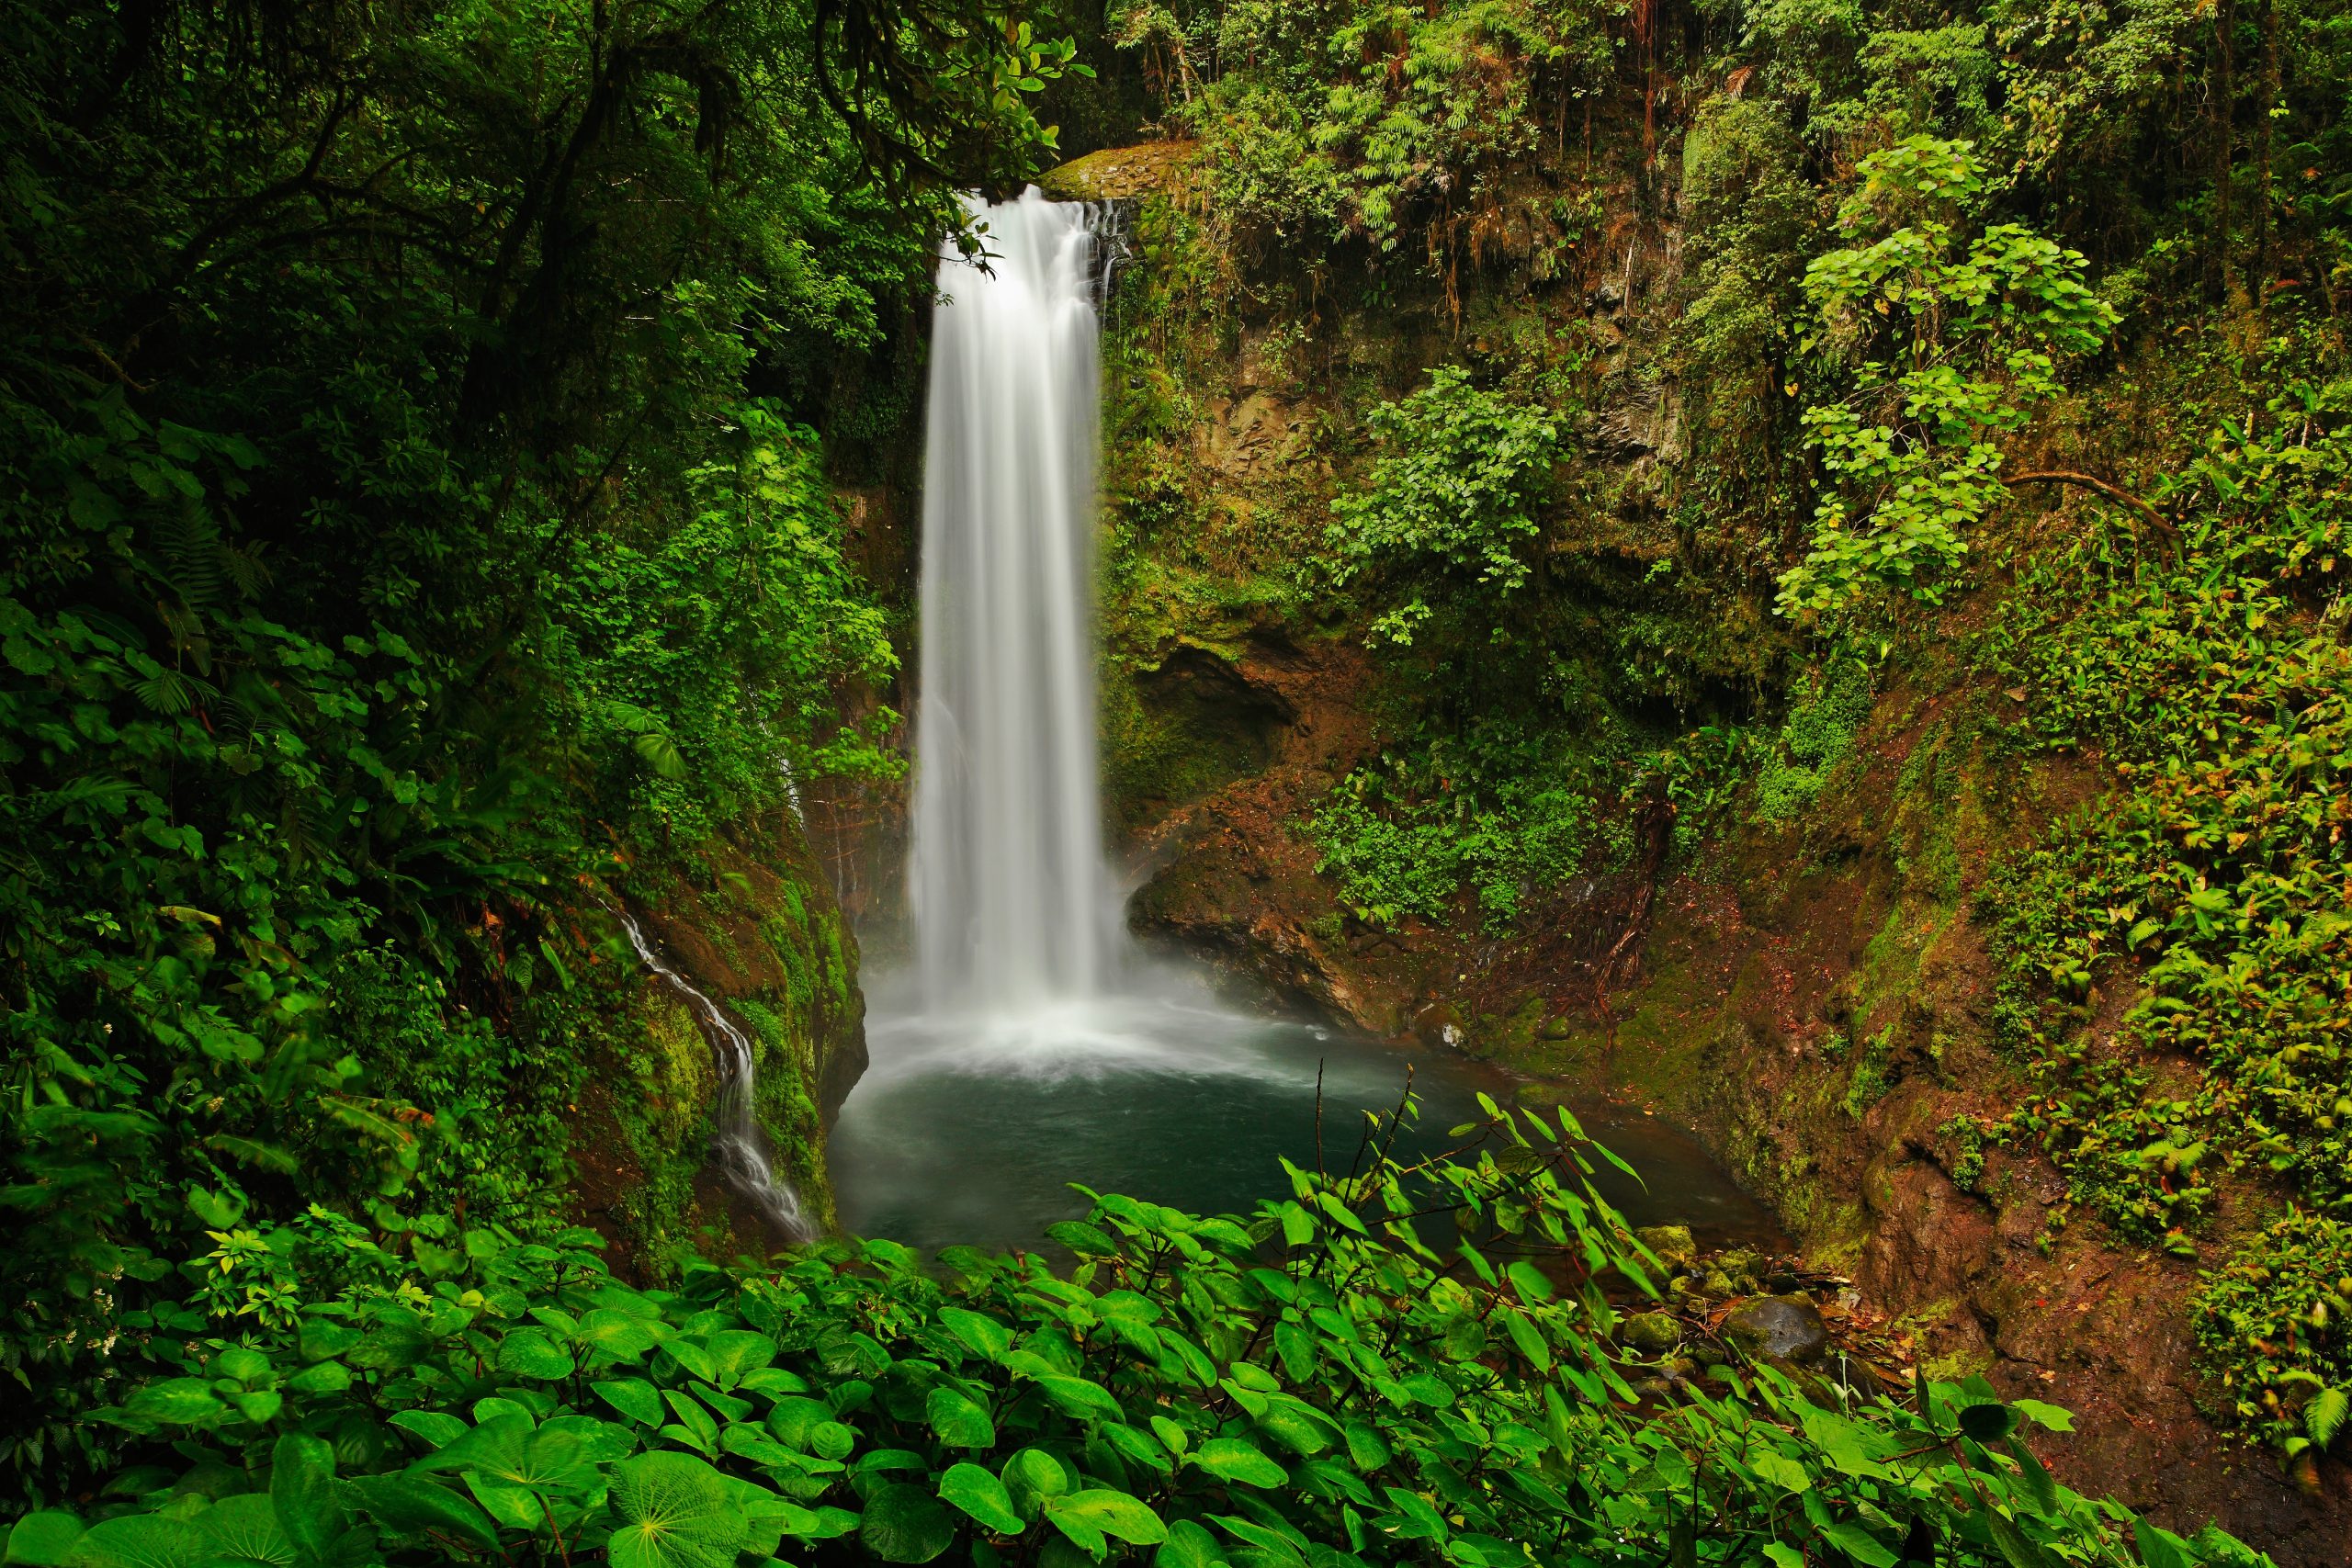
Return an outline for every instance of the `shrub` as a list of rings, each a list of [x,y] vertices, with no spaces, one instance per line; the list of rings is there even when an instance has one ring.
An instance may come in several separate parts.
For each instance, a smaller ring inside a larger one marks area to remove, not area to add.
[[[277,1563],[571,1562],[600,1552],[616,1568],[707,1568],[763,1560],[1078,1563],[1148,1550],[1161,1567],[1692,1563],[1845,1562],[2255,1563],[2256,1554],[2211,1531],[2192,1544],[2059,1486],[2017,1435],[2022,1418],[2064,1428],[2064,1413],[1972,1387],[1919,1387],[1913,1408],[1796,1384],[1770,1369],[1640,1409],[1597,1280],[1610,1269],[1638,1282],[1648,1261],[1591,1190],[1575,1124],[1486,1106],[1487,1122],[1457,1130],[1478,1157],[1291,1174],[1290,1195],[1242,1223],[1094,1194],[1089,1218],[1055,1227],[1073,1268],[950,1248],[932,1267],[888,1241],[836,1242],[760,1267],[699,1270],[676,1293],[628,1290],[607,1274],[586,1233],[521,1247],[476,1231],[462,1256],[394,1257],[350,1227],[314,1236],[224,1237],[324,1290],[252,1313],[204,1292],[138,1332],[170,1368],[106,1413],[143,1448],[92,1500],[17,1518],[4,1552],[12,1564],[149,1568],[228,1560]],[[1415,1230],[1420,1218],[1452,1218],[1468,1240],[1442,1257]]]

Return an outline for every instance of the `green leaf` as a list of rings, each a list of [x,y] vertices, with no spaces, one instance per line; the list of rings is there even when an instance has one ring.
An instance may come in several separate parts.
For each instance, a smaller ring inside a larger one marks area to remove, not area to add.
[[[125,1405],[125,1414],[143,1424],[203,1426],[217,1422],[228,1414],[220,1397],[206,1380],[189,1377],[165,1379],[140,1389]]]
[[[608,1308],[592,1309],[582,1318],[572,1337],[575,1342],[588,1351],[594,1363],[637,1362],[659,1342],[652,1325],[639,1316]]]
[[[361,1506],[387,1530],[404,1535],[443,1534],[486,1550],[497,1550],[497,1531],[477,1506],[445,1487],[419,1477],[398,1474],[356,1478],[350,1485]]]
[[[749,1374],[774,1362],[781,1348],[776,1341],[769,1337],[746,1330],[728,1330],[711,1335],[706,1344],[714,1375],[707,1380],[724,1391],[737,1387]]]
[[[1169,1523],[1167,1541],[1154,1556],[1152,1568],[1216,1568],[1226,1561],[1214,1535],[1201,1524],[1190,1519],[1178,1519]]]
[[[1002,1324],[983,1314],[962,1308],[950,1306],[942,1308],[939,1314],[942,1325],[956,1338],[983,1358],[991,1360],[1001,1359],[1012,1347],[1012,1334]]]
[[[607,1550],[612,1568],[729,1568],[750,1533],[748,1515],[736,1502],[726,1477],[701,1460],[674,1451],[642,1454],[616,1465],[612,1473],[611,1507],[623,1523],[608,1539]]]
[[[443,1412],[424,1411],[401,1411],[388,1417],[390,1426],[413,1432],[433,1449],[440,1449],[454,1441],[469,1429],[461,1419]]]
[[[306,1557],[323,1558],[329,1546],[346,1528],[347,1517],[335,1489],[335,1461],[333,1448],[322,1438],[294,1432],[280,1438],[274,1446],[269,1493],[278,1527]]]
[[[224,1568],[228,1565],[261,1564],[270,1568],[290,1568],[303,1557],[282,1528],[271,1497],[258,1494],[244,1494],[221,1499],[191,1520],[214,1545],[213,1568]]]
[[[996,1440],[995,1426],[985,1409],[964,1394],[943,1385],[931,1390],[926,1401],[926,1413],[930,1425],[943,1445],[952,1448],[984,1449],[993,1447]]]
[[[31,1513],[18,1519],[8,1531],[5,1553],[0,1553],[0,1562],[29,1568],[63,1568],[84,1529],[80,1519],[71,1512],[51,1509]]]
[[[478,1471],[495,1483],[543,1491],[564,1492],[585,1490],[597,1483],[597,1472],[585,1456],[582,1439],[576,1433],[560,1429],[534,1430],[528,1417],[508,1414],[470,1428],[450,1444],[412,1465],[412,1472],[425,1472],[464,1468]]]
[[[1001,1470],[1001,1477],[1018,1512],[1024,1517],[1035,1517],[1041,1512],[1044,1499],[1074,1490],[1074,1483],[1058,1459],[1041,1449],[1030,1448],[1019,1450],[1008,1459]]]
[[[970,1462],[959,1462],[945,1472],[939,1482],[938,1495],[998,1535],[1017,1536],[1025,1528],[1003,1483],[985,1469]]]
[[[598,1382],[591,1385],[593,1392],[622,1414],[641,1426],[658,1428],[667,1418],[667,1412],[657,1391],[652,1384],[640,1379],[627,1379]]]
[[[1155,1545],[1167,1540],[1167,1529],[1158,1515],[1141,1501],[1123,1492],[1105,1488],[1090,1488],[1047,1501],[1047,1516],[1059,1526],[1081,1518],[1099,1536],[1107,1536],[1136,1545]]]
[[[1877,1540],[1860,1526],[1848,1520],[1838,1520],[1823,1527],[1822,1534],[1855,1562],[1866,1568],[1896,1568],[1899,1561],[1894,1552]],[[1988,1512],[1987,1519],[1997,1517]]]
[[[510,1334],[499,1344],[496,1364],[499,1371],[541,1381],[555,1381],[570,1376],[575,1369],[575,1359],[544,1333],[535,1329],[522,1329]]]
[[[875,1493],[866,1502],[859,1531],[861,1544],[879,1561],[896,1563],[922,1563],[941,1555],[954,1540],[956,1530],[954,1517],[928,1489],[913,1483],[894,1483]]]
[[[1207,1440],[1192,1455],[1189,1462],[1218,1479],[1261,1488],[1281,1487],[1288,1483],[1289,1476],[1283,1469],[1245,1439],[1220,1438]]]
[[[1982,1444],[1996,1443],[2011,1434],[2018,1426],[2018,1413],[2007,1405],[1994,1404],[1966,1405],[1955,1413],[1959,1427],[1963,1435]]]
[[[179,1519],[144,1514],[105,1520],[90,1528],[77,1541],[72,1560],[74,1568],[198,1568],[210,1560],[213,1547],[201,1531]]]
[[[1087,1379],[1056,1374],[1039,1374],[1033,1380],[1060,1409],[1074,1418],[1120,1418],[1125,1413],[1115,1398],[1101,1385]]]
[[[2331,1386],[2312,1399],[2304,1413],[2306,1428],[2314,1443],[2324,1448],[2330,1443],[2345,1427],[2347,1416],[2352,1416],[2352,1394],[2344,1386]]]
[[[313,1397],[326,1396],[345,1392],[351,1386],[353,1380],[348,1369],[339,1362],[331,1360],[318,1362],[297,1372],[288,1380],[287,1386],[293,1391]]]

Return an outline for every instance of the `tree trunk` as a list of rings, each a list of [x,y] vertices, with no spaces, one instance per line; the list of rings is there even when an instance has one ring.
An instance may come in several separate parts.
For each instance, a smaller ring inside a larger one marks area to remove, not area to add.
[[[2276,118],[2273,113],[2283,94],[2279,38],[2280,27],[2278,0],[2265,0],[2263,24],[2265,58],[2258,131],[2258,173],[2254,258],[2249,286],[2258,304],[2270,276],[2272,231],[2274,224],[2273,171]]]
[[[2216,50],[2211,110],[2215,134],[2214,168],[2214,229],[2208,267],[2209,289],[2218,301],[2227,291],[2233,213],[2232,169],[2233,158],[2235,0],[2218,0],[2215,26]]]

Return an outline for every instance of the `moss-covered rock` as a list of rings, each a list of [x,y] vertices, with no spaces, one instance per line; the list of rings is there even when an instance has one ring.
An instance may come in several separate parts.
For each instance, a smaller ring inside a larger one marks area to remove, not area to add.
[[[823,1145],[830,1120],[867,1062],[855,941],[794,818],[779,815],[685,857],[650,858],[632,868],[626,889],[632,908],[691,984],[723,1008],[752,1043],[755,1117],[768,1140],[779,1176],[791,1183],[814,1224],[830,1226],[834,1211]],[[778,1239],[706,1167],[718,1079],[712,1047],[685,998],[630,958],[599,981],[608,999],[582,1033],[597,1064],[580,1142],[580,1206],[645,1278],[661,1278],[689,1248],[719,1253],[763,1249]]]

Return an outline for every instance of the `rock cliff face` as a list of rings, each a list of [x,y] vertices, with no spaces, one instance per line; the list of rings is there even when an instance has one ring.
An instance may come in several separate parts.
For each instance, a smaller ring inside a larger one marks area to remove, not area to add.
[[[1513,931],[1363,920],[1343,904],[1302,826],[1319,800],[1416,717],[1306,572],[1371,398],[1396,395],[1436,362],[1498,363],[1573,340],[1594,389],[1565,485],[1584,510],[1558,527],[1556,581],[1641,635],[1691,647],[1718,703],[1761,685],[1770,638],[1754,600],[1643,598],[1675,536],[1667,507],[1686,447],[1680,398],[1652,354],[1661,326],[1618,281],[1529,299],[1506,276],[1462,280],[1453,298],[1298,291],[1280,268],[1208,279],[1186,233],[1181,161],[1162,150],[1088,160],[1120,171],[1137,243],[1109,320],[1105,724],[1112,804],[1139,858],[1134,924],[1370,1032],[1478,1054],[1559,1090],[1627,1097],[1678,1118],[1779,1213],[1817,1263],[1842,1269],[1907,1330],[1920,1359],[1939,1375],[1983,1371],[2005,1391],[2072,1407],[2078,1433],[2050,1454],[2059,1473],[2190,1529],[2211,1517],[2268,1546],[2283,1563],[2336,1563],[2352,1531],[2352,1483],[2331,1468],[2315,1497],[2287,1486],[2266,1456],[2226,1445],[2202,1414],[2183,1308],[2199,1261],[2118,1248],[2087,1226],[2066,1230],[2064,1182],[2043,1160],[1974,1146],[1951,1129],[1962,1111],[1998,1115],[2024,1089],[1991,1043],[1995,982],[1978,908],[1992,861],[2084,797],[2089,784],[2064,763],[2023,768],[1979,743],[2011,711],[1957,668],[1914,671],[1778,795],[1717,825],[1708,850],[1670,853],[1674,805],[1628,807],[1612,869],[1529,890]],[[1082,167],[1061,188],[1091,189]]]
[[[755,1115],[769,1141],[779,1174],[793,1183],[812,1223],[830,1227],[834,1206],[824,1158],[825,1130],[867,1064],[856,942],[797,818],[782,813],[705,851],[695,864],[638,869],[627,886],[631,908],[688,981],[716,1001],[752,1042],[757,1064]],[[774,1246],[756,1214],[706,1167],[717,1078],[710,1044],[688,1003],[668,984],[633,962],[604,980],[609,999],[582,1043],[595,1058],[575,1150],[581,1211],[615,1244],[616,1258],[643,1277],[661,1277],[689,1247],[714,1257]]]

